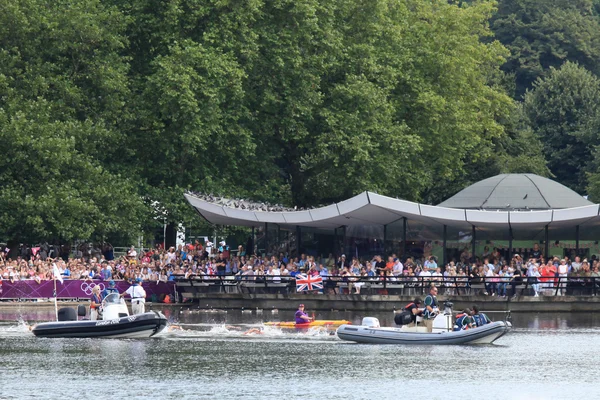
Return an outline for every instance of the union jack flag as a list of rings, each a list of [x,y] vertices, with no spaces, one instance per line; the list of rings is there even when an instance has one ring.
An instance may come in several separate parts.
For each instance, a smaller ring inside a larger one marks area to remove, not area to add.
[[[296,276],[296,292],[315,290],[323,290],[323,279],[320,275],[314,276],[301,274]]]

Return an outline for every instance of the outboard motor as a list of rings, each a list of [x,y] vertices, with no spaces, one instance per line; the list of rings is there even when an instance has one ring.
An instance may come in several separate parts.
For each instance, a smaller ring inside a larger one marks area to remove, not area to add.
[[[81,304],[79,304],[77,310],[77,315],[80,317],[85,317],[87,313],[87,308],[85,305]]]
[[[74,308],[62,308],[58,310],[58,321],[77,321],[77,314]]]
[[[445,301],[443,305],[444,305],[444,309],[443,314],[446,315],[452,315],[453,313],[453,309],[452,311],[453,305],[453,303],[449,301]]]
[[[364,326],[371,328],[380,328],[380,324],[378,319],[374,317],[364,317],[362,320],[362,321],[361,325]]]

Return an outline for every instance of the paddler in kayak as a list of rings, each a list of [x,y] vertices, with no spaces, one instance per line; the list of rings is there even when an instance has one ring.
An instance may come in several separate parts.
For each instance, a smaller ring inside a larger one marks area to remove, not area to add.
[[[305,324],[310,322],[314,319],[310,317],[304,312],[304,304],[300,304],[295,314],[295,323],[298,324]]]

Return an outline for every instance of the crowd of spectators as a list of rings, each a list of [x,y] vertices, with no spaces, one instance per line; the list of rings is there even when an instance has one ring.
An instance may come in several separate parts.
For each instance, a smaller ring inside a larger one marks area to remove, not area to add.
[[[182,278],[219,279],[227,276],[242,281],[280,281],[293,278],[299,273],[323,277],[325,290],[335,290],[336,282],[347,281],[349,293],[360,293],[364,285],[370,282],[382,281],[412,285],[433,283],[441,287],[447,295],[472,293],[475,288],[484,295],[505,297],[517,295],[517,288],[526,284],[532,295],[596,294],[596,284],[600,285],[600,263],[594,255],[593,259],[544,257],[537,244],[525,254],[514,254],[508,259],[500,255],[497,248],[490,252],[486,247],[482,255],[473,262],[462,256],[442,267],[433,255],[423,259],[403,258],[393,253],[385,259],[378,255],[364,259],[344,255],[319,258],[303,254],[298,257],[289,257],[282,253],[265,257],[248,254],[242,245],[232,251],[224,240],[216,245],[208,241],[203,243],[197,242],[164,249],[159,245],[153,249],[138,251],[133,245],[123,256],[115,257],[112,245],[105,243],[96,246],[82,245],[71,251],[46,244],[19,250],[17,257],[8,257],[8,252],[0,253],[0,280],[34,280],[38,282],[53,279],[54,264],[64,279],[133,280],[138,278],[147,282],[166,282]]]

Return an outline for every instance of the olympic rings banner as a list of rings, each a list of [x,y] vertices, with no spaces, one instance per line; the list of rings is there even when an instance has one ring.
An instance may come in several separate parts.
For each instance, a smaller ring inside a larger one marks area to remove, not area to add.
[[[53,280],[42,281],[38,283],[34,280],[30,280],[16,281],[12,284],[9,280],[0,281],[0,299],[24,299],[53,298],[54,284]],[[91,298],[92,289],[96,286],[100,286],[103,291],[109,282],[93,280],[64,280],[63,283],[56,281],[57,299]],[[154,294],[158,296],[162,294],[170,294],[174,293],[174,282],[144,282],[142,285],[146,292],[148,300]],[[124,281],[115,281],[117,290],[122,293],[128,289],[132,285]]]

